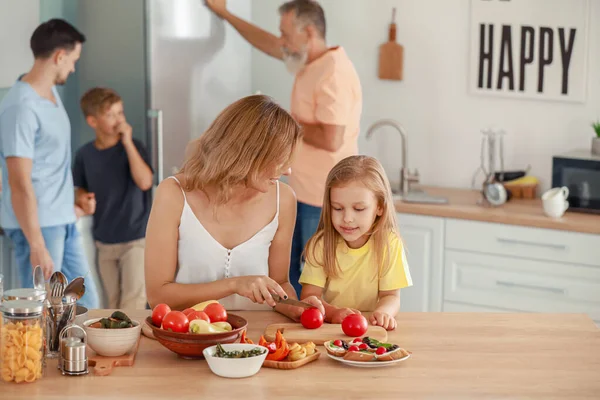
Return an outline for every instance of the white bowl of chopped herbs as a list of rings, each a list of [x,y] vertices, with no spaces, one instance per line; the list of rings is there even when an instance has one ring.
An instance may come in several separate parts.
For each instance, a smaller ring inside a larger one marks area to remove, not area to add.
[[[227,378],[240,378],[249,377],[258,373],[268,353],[268,348],[254,344],[238,343],[231,344],[219,344],[207,348],[203,350],[203,354],[212,372],[219,376]]]

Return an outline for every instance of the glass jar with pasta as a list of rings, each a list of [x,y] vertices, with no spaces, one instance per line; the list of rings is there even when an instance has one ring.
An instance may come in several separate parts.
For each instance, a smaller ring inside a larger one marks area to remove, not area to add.
[[[45,323],[43,313],[43,304],[35,301],[23,300],[4,301],[0,307],[2,314],[2,322],[0,342],[0,376],[3,381],[20,383],[25,382],[34,382],[42,378],[44,373],[44,347]]]

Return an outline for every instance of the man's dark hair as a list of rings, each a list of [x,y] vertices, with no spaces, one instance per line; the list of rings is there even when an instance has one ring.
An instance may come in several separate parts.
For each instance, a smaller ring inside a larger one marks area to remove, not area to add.
[[[291,0],[280,6],[279,11],[280,15],[286,14],[289,12],[294,12],[296,20],[304,26],[313,25],[324,40],[326,36],[326,24],[324,12],[322,8],[317,1],[311,0]]]
[[[35,58],[49,58],[53,52],[58,49],[63,49],[71,52],[75,47],[77,43],[84,43],[87,38],[73,26],[64,20],[60,19],[51,19],[38,26],[33,33],[30,40],[30,46]]]

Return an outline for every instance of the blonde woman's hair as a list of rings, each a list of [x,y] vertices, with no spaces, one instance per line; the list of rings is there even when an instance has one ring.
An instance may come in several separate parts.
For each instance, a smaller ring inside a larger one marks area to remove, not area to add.
[[[201,136],[190,143],[186,152],[186,159],[180,172],[184,175],[184,190],[189,191],[198,189],[204,191],[208,187],[217,188],[217,195],[209,200],[216,206],[224,204],[230,200],[232,189],[241,185],[250,186],[260,178],[262,174],[273,172],[278,168],[289,165],[296,144],[301,134],[301,127],[288,112],[278,105],[272,98],[262,95],[251,95],[243,98],[230,105],[221,112],[210,126]]]
[[[354,182],[360,182],[375,195],[378,205],[382,210],[381,216],[377,216],[369,232],[373,240],[373,249],[375,253],[378,267],[375,271],[375,277],[382,276],[391,266],[392,258],[390,254],[390,235],[396,235],[400,239],[389,181],[381,164],[374,158],[366,156],[350,156],[340,161],[330,172],[327,178],[322,210],[317,230],[306,246],[305,255],[308,262],[313,265],[322,267],[327,277],[332,278],[340,277],[341,271],[336,258],[336,251],[338,243],[343,239],[333,226],[331,212],[331,189],[335,187],[341,187]],[[322,252],[318,249],[322,248]]]

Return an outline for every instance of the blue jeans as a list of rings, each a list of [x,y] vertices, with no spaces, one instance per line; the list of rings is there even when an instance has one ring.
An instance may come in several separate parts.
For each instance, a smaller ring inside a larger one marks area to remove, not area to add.
[[[304,261],[302,256],[305,246],[308,241],[315,233],[317,229],[321,212],[321,208],[297,202],[297,217],[293,236],[290,267],[289,276],[290,282],[295,289],[299,297],[303,286],[298,282],[302,271],[302,266]]]
[[[62,271],[69,281],[79,276],[85,277],[86,293],[77,303],[89,309],[99,309],[99,295],[97,287],[92,275],[88,274],[89,266],[83,248],[80,234],[74,224],[40,228],[46,245],[54,264],[54,271]],[[5,229],[6,233],[15,245],[15,255],[21,288],[33,288],[33,271],[30,261],[30,248],[22,229]]]

